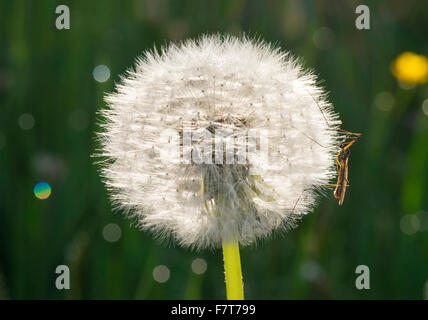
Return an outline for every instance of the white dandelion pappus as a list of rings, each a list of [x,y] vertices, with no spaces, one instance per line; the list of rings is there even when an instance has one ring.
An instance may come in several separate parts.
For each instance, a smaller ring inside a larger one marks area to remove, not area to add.
[[[137,60],[135,71],[129,71],[116,88],[116,92],[107,96],[108,108],[102,111],[103,129],[99,136],[101,147],[99,155],[105,158],[101,171],[114,204],[137,219],[141,227],[152,231],[159,237],[174,237],[181,245],[198,248],[219,247],[223,241],[238,241],[242,245],[252,244],[256,240],[270,235],[274,229],[287,229],[295,226],[297,221],[314,207],[319,189],[335,176],[334,160],[336,155],[340,121],[325,97],[323,90],[316,85],[316,77],[304,69],[290,54],[261,41],[225,36],[214,35],[169,45],[158,52],[146,52],[143,58]],[[253,140],[250,136],[251,132],[257,134]],[[231,147],[224,141],[234,141]]]

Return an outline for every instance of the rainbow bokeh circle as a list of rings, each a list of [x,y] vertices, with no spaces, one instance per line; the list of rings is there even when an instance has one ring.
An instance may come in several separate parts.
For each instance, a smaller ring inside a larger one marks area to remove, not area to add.
[[[40,182],[36,184],[34,188],[34,195],[39,199],[43,200],[49,198],[49,197],[51,194],[51,188],[49,184],[45,182]]]

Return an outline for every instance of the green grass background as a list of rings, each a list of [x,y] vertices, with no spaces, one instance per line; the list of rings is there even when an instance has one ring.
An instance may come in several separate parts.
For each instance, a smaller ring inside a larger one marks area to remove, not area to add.
[[[428,55],[428,16],[425,1],[242,1],[165,1],[86,1],[80,0],[46,1],[0,0],[0,299],[224,299],[225,293],[221,251],[194,252],[174,246],[163,247],[148,234],[138,231],[118,213],[113,213],[104,188],[90,157],[95,147],[96,111],[104,106],[103,95],[112,90],[119,77],[144,50],[162,45],[168,41],[197,36],[206,32],[248,33],[271,41],[303,58],[307,67],[316,70],[347,130],[363,133],[363,137],[353,146],[350,164],[350,188],[343,206],[339,207],[331,194],[322,200],[316,210],[305,217],[297,229],[241,251],[246,297],[252,299],[423,299],[428,276],[428,222],[420,212],[428,211],[428,117],[422,111],[422,103],[428,96],[427,84],[408,89],[401,88],[390,72],[390,62],[404,50]],[[371,11],[371,30],[361,31],[355,28],[355,9],[358,4],[367,4]],[[71,269],[71,290],[56,290],[55,267],[64,263]],[[71,30],[55,29],[55,6],[67,4],[71,12]],[[355,284],[357,265],[367,265],[370,269],[371,290],[356,290]],[[399,227],[402,217],[410,214],[421,218],[419,231],[408,235]],[[121,226],[122,236],[118,242],[110,243],[104,240],[102,230],[109,222]],[[40,181],[47,181],[53,188],[49,200],[39,201],[33,194],[33,186]],[[95,82],[91,72],[99,64],[106,64],[111,70],[111,78],[105,83]],[[383,91],[392,93],[394,100],[392,109],[384,111],[375,106],[376,96]],[[167,265],[171,272],[170,280],[162,284],[155,282],[152,275],[154,266]],[[190,265],[197,256],[208,261],[208,270],[202,275],[193,274]],[[36,121],[32,130],[22,130],[17,123],[22,113],[30,113]],[[324,39],[320,28],[330,28]]]

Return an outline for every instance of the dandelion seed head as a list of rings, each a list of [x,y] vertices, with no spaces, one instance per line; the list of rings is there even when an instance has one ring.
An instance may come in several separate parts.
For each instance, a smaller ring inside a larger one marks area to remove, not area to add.
[[[103,130],[98,134],[101,146],[98,156],[103,158],[101,172],[114,204],[137,220],[142,229],[151,230],[160,238],[173,236],[181,245],[197,248],[219,247],[222,241],[238,241],[242,245],[248,245],[271,234],[273,230],[293,228],[300,218],[314,207],[317,197],[317,191],[335,175],[334,161],[337,150],[339,121],[313,73],[304,70],[300,63],[288,53],[262,41],[226,36],[213,35],[169,45],[160,51],[147,52],[137,60],[135,69],[128,72],[116,87],[116,91],[105,98],[109,107],[101,111]]]

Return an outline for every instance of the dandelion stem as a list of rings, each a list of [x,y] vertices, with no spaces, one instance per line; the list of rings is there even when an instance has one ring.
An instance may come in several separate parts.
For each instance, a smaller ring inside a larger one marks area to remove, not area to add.
[[[239,242],[223,242],[223,251],[225,274],[226,286],[227,300],[244,300],[243,285],[241,267],[239,248]]]

